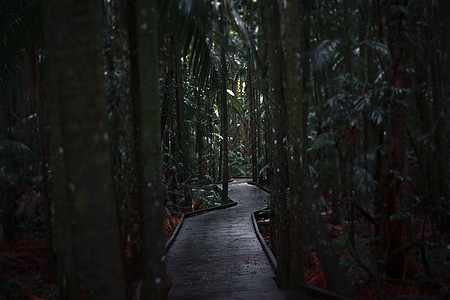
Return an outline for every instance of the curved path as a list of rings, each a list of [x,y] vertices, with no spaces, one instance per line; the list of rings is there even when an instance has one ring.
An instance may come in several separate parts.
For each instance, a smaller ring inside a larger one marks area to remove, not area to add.
[[[227,209],[219,210],[185,219],[181,229],[174,243],[167,253],[167,266],[169,275],[173,279],[173,284],[169,294],[169,299],[285,299],[284,295],[278,288],[274,280],[275,275],[253,229],[251,218],[252,212],[266,207],[270,196],[257,187],[247,184],[245,179],[239,179],[229,184],[229,197],[238,203],[238,205]]]

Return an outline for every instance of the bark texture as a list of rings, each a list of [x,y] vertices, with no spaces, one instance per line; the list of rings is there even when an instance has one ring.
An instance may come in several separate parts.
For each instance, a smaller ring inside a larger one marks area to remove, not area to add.
[[[271,203],[273,204],[274,214],[272,217],[275,227],[275,235],[276,247],[275,254],[277,261],[277,281],[281,289],[287,289],[289,282],[289,222],[287,208],[285,188],[286,188],[286,171],[285,150],[286,136],[285,132],[286,110],[283,95],[283,83],[282,68],[284,61],[281,39],[279,6],[276,0],[266,0],[264,3],[267,18],[266,23],[267,29],[269,72],[269,107],[272,129],[272,140],[268,141],[269,145],[269,150],[272,154],[272,166],[273,174],[271,180]]]
[[[443,129],[443,159],[446,161],[450,156],[450,55],[449,51],[450,43],[450,22],[449,18],[450,8],[450,1],[441,0],[439,3],[439,16],[441,32],[440,31],[441,45],[441,94],[443,105],[443,110],[442,108],[443,115],[442,119],[444,123],[442,127]],[[444,178],[442,182],[444,183],[443,194],[444,203],[447,215],[443,217],[442,224],[442,228],[445,233],[450,234],[450,216],[448,212],[450,211],[450,185],[448,184],[450,181],[450,168],[446,167],[444,171]],[[445,161],[442,165],[446,166]]]
[[[300,290],[299,284],[304,283],[303,233],[304,219],[302,185],[301,177],[302,145],[307,142],[303,138],[303,99],[302,80],[301,33],[301,2],[297,0],[288,0],[285,15],[286,44],[287,87],[288,86],[287,98],[288,118],[289,124],[288,128],[289,148],[288,157],[290,194],[291,208],[289,217],[290,221],[290,263],[289,270],[290,276],[289,289],[294,290]]]
[[[161,123],[159,93],[159,66],[157,42],[157,26],[154,0],[137,0],[137,29],[139,57],[140,107],[141,128],[140,132],[141,156],[141,164],[137,167],[141,169],[142,178],[138,179],[140,187],[142,203],[142,252],[143,276],[144,284],[143,295],[144,299],[161,299],[165,298],[166,288],[165,237],[163,224],[164,214],[164,205],[162,175]]]
[[[385,151],[381,168],[380,185],[379,196],[381,200],[381,207],[377,207],[381,215],[380,230],[382,237],[382,256],[384,260],[392,253],[408,243],[408,237],[404,223],[404,221],[396,217],[400,212],[399,205],[407,188],[405,174],[406,176],[405,135],[406,137],[405,113],[402,102],[406,101],[405,96],[401,90],[392,94],[394,100],[390,112],[390,120],[387,131],[387,146]],[[404,33],[404,22],[406,17],[400,9],[401,6],[407,4],[408,0],[394,0],[392,1],[387,1],[385,14],[388,31],[388,45],[391,59],[390,72],[391,85],[399,90],[405,88],[406,83],[405,72]],[[418,270],[417,264],[410,250],[402,251],[402,256],[386,267],[387,274],[394,277],[405,278],[405,276],[413,276]]]
[[[47,5],[47,19],[45,31],[50,76],[47,82],[52,115],[51,120],[54,180],[54,198],[56,209],[57,226],[61,225],[61,229],[57,233],[58,254],[62,254],[58,259],[62,269],[60,278],[63,291],[60,297],[74,299],[86,298],[93,299],[120,299],[125,298],[120,253],[118,226],[112,191],[106,110],[106,97],[103,70],[100,7],[99,2],[57,1],[48,0]]]
[[[221,49],[220,53],[221,61],[221,108],[222,112],[221,117],[221,128],[223,140],[223,144],[222,179],[223,184],[222,189],[222,203],[228,202],[228,185],[229,173],[228,142],[228,131],[229,122],[228,117],[227,84],[226,82],[227,78],[227,66],[226,57],[227,35],[226,30],[225,11],[225,0],[222,0],[220,4],[220,25],[219,23],[220,33],[223,38],[221,42]]]

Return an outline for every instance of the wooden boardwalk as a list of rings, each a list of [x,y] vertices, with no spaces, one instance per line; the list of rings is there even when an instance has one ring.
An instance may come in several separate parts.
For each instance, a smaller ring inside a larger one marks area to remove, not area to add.
[[[251,220],[251,213],[267,206],[270,197],[257,187],[247,184],[245,180],[240,179],[229,184],[229,197],[238,203],[238,205],[227,209],[219,210],[185,219],[181,230],[167,254],[167,262],[168,272],[174,282],[169,294],[169,299],[284,299],[292,297],[282,293],[278,288],[274,280],[275,275],[264,252],[255,234]]]

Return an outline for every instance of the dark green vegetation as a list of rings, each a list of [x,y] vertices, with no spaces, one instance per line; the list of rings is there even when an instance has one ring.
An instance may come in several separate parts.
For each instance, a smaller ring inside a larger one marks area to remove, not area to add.
[[[212,183],[234,176],[248,176],[271,189],[270,242],[278,262],[277,283],[282,289],[299,290],[304,279],[311,280],[311,265],[320,260],[323,283],[329,290],[352,297],[380,298],[413,293],[444,295],[449,293],[450,179],[450,128],[449,1],[445,0],[312,0],[220,0],[133,0],[125,1],[23,0],[1,0],[0,11],[0,294],[11,299],[35,295],[47,298],[131,298],[141,292],[145,298],[162,299],[170,285],[165,267],[164,230],[175,226],[180,213],[227,202],[227,189],[220,195]]]

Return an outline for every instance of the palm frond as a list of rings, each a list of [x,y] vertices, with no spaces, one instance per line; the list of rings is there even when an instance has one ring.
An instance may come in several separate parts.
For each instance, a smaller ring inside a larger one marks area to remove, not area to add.
[[[361,42],[361,46],[366,45],[370,48],[377,52],[379,55],[384,56],[388,56],[389,54],[389,50],[386,44],[371,40],[365,40]]]
[[[320,43],[311,53],[313,70],[316,72],[320,72],[326,68],[335,60],[341,55],[339,55],[341,42],[342,42],[339,38],[334,40],[325,40]]]
[[[200,86],[207,86],[214,88],[218,87],[218,62],[212,50],[212,43],[217,38],[217,34],[214,30],[214,10],[211,3],[204,0],[200,1],[174,0],[173,8],[177,10],[171,13],[174,19],[170,26],[177,26],[178,38],[182,46],[182,52],[183,56],[189,56],[189,67],[194,76],[198,79]]]
[[[0,157],[4,158],[5,157],[12,157],[10,156],[19,157],[34,157],[35,153],[27,146],[23,143],[11,140],[0,140]]]
[[[254,68],[258,73],[260,69],[259,57],[255,45],[247,28],[246,23],[242,19],[240,15],[233,5],[233,1],[228,1],[228,5],[230,17],[229,17],[232,22],[234,28],[240,37],[247,41],[250,52],[249,54]]]

